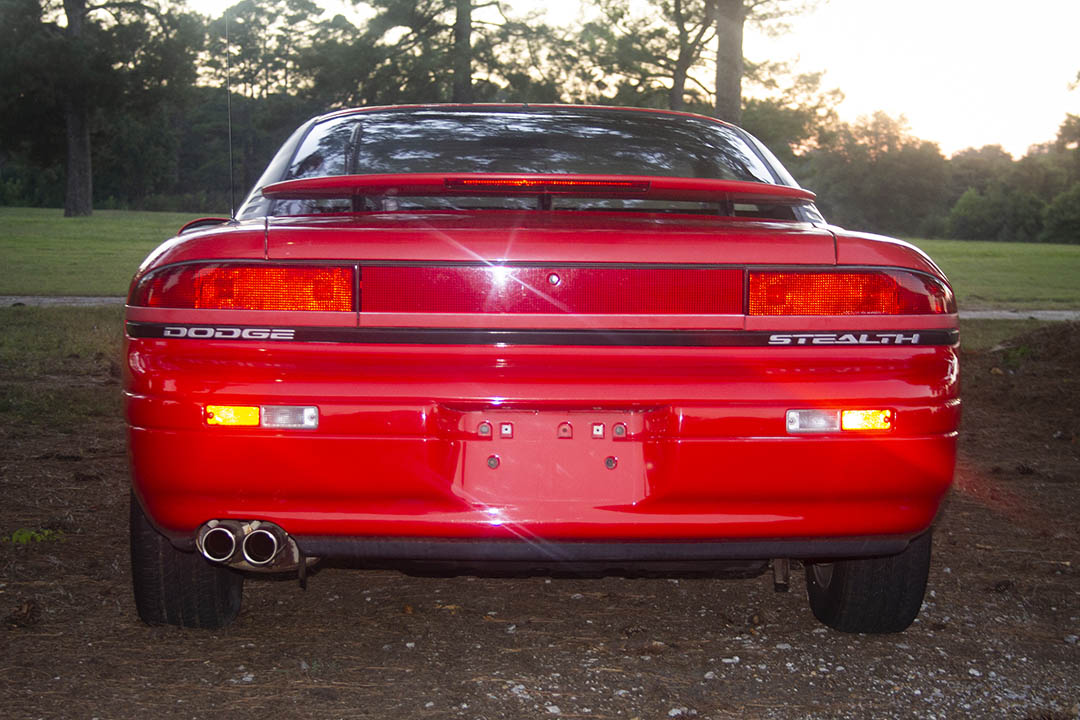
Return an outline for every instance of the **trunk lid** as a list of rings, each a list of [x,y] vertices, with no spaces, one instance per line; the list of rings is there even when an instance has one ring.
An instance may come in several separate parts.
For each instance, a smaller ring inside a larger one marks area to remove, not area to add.
[[[587,327],[740,327],[745,305],[745,267],[753,265],[833,265],[835,258],[833,234],[807,224],[653,216],[635,217],[617,213],[580,213],[491,211],[483,213],[370,214],[362,216],[272,220],[268,228],[267,255],[274,261],[348,260],[358,262],[361,324],[382,326],[503,324],[549,327],[583,324]]]
[[[614,212],[556,212],[500,210],[481,212],[372,213],[363,215],[270,219],[267,232],[267,256],[274,260],[349,260],[436,265],[512,263],[538,265],[567,263],[731,265],[831,265],[835,263],[834,234],[807,223],[652,215],[640,217]]]

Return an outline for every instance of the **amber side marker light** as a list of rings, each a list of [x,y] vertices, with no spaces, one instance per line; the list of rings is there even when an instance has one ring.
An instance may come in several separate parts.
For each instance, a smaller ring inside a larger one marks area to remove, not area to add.
[[[876,410],[845,410],[841,412],[841,429],[847,431],[883,431],[892,429],[893,414],[891,410],[884,409]]]
[[[277,405],[247,406],[208,405],[205,408],[205,421],[208,426],[238,426],[295,429],[316,429],[319,423],[319,412],[316,406],[283,406]]]
[[[207,405],[205,409],[205,417],[207,425],[232,426],[258,426],[260,421],[260,410],[258,406],[241,406]]]
[[[825,409],[796,409],[786,411],[785,424],[789,434],[827,433],[845,431],[891,431],[894,417],[893,411],[888,409],[869,409],[847,410]]]

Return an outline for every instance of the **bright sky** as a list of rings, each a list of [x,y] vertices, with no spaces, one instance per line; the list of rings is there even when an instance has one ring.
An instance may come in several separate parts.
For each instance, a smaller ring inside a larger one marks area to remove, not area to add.
[[[1026,0],[1022,3],[990,0],[822,0],[814,12],[792,19],[792,32],[772,38],[748,25],[743,52],[751,61],[792,61],[797,72],[825,71],[824,88],[840,88],[846,96],[839,115],[848,122],[878,110],[907,118],[913,134],[939,143],[946,156],[966,147],[999,144],[1018,158],[1033,144],[1052,141],[1067,112],[1080,115],[1080,89],[1069,90],[1080,69],[1080,0]],[[545,7],[551,22],[572,21],[582,13],[580,0],[507,0],[505,5],[513,15]],[[219,0],[188,0],[193,9],[219,16],[222,6]],[[343,0],[315,0],[318,4],[338,11],[351,5]]]
[[[1068,90],[1080,70],[1080,3],[1076,0],[1027,0],[1021,3],[998,0],[910,0],[887,2],[879,0],[830,0],[814,13],[795,20],[793,33],[772,39],[755,32],[744,39],[744,54],[753,60],[798,58],[799,71],[826,70],[824,85],[839,88],[846,94],[840,113],[846,120],[881,109],[892,115],[905,114],[915,135],[938,142],[946,155],[966,147],[999,144],[1019,158],[1030,145],[1053,140],[1067,112],[1080,115],[1080,90]]]

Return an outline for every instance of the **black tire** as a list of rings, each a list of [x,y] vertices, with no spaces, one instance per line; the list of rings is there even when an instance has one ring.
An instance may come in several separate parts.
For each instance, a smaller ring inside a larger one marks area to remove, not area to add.
[[[807,594],[814,614],[825,625],[844,632],[863,633],[890,633],[903,631],[914,621],[922,605],[930,565],[932,532],[928,531],[912,540],[904,551],[894,556],[841,560],[825,563],[806,563]]]
[[[130,535],[131,565],[134,595],[138,614],[145,623],[152,625],[166,624],[192,628],[215,629],[229,625],[238,615],[242,597],[243,575],[226,567],[213,565],[195,552],[186,552],[176,549],[149,521],[137,500],[132,493],[130,511]]]

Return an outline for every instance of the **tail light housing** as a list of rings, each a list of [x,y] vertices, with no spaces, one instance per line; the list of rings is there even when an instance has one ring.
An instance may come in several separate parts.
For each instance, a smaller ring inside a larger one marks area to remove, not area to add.
[[[134,306],[171,308],[294,311],[329,311],[352,312],[356,310],[354,267],[223,263],[206,264],[200,263],[168,267],[149,274],[140,280],[132,290],[129,303]]]
[[[748,314],[770,316],[865,315],[907,315],[956,313],[955,297],[946,284],[931,276],[899,270],[811,271],[750,271]]]
[[[892,409],[794,409],[786,411],[785,424],[789,434],[812,434],[846,432],[888,432],[894,428],[895,414]]]

